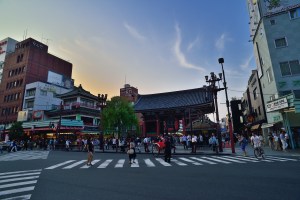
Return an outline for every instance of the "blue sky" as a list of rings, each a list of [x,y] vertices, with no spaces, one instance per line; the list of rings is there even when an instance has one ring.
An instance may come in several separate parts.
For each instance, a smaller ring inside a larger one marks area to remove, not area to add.
[[[19,41],[23,40],[24,33],[27,29],[27,36],[48,44],[50,53],[69,61],[73,64],[73,76],[76,85],[82,84],[85,89],[96,95],[100,93],[107,93],[110,98],[119,94],[120,88],[124,86],[125,81],[131,85],[138,88],[140,94],[147,94],[189,89],[200,87],[206,84],[204,77],[212,72],[219,73],[221,68],[218,62],[218,57],[224,57],[225,61],[224,65],[229,97],[242,97],[242,91],[246,90],[248,79],[252,69],[256,68],[253,56],[253,46],[249,41],[249,18],[247,9],[246,0],[106,0],[28,0],[24,1],[12,0],[0,0],[1,18],[0,39],[10,37]],[[220,116],[224,117],[226,113],[224,90],[219,95]]]

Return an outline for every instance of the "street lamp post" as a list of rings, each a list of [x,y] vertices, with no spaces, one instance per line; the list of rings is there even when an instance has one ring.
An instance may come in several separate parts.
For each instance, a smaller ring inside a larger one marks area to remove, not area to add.
[[[225,88],[218,88],[220,87],[216,86],[216,83],[222,80],[222,75],[223,74],[219,73],[219,79],[214,72],[210,72],[211,76],[205,76],[205,79],[208,84],[209,82],[209,89],[211,89],[213,93],[214,97],[214,101],[216,114],[217,126],[217,135],[219,146],[219,152],[223,152],[222,140],[220,127],[219,120],[218,102],[217,101],[217,92],[218,92],[224,89]]]
[[[103,95],[105,94],[98,94],[98,103],[100,104],[98,104],[101,109],[100,122],[100,128],[99,126],[100,132],[99,139],[100,145],[100,149],[102,149],[104,153],[104,145],[103,128],[103,110],[106,106],[107,96],[107,94]]]
[[[222,68],[223,77],[224,79],[223,84],[225,89],[226,101],[227,110],[228,116],[228,122],[229,130],[231,145],[232,153],[235,153],[234,141],[233,134],[231,118],[229,107],[228,95],[227,90],[227,85],[225,77],[224,67],[223,69],[224,58],[219,58],[218,61],[221,64]]]

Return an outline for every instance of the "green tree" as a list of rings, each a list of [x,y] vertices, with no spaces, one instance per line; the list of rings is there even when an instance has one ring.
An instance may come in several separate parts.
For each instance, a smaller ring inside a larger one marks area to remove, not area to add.
[[[102,116],[102,126],[104,130],[115,130],[117,127],[118,133],[118,137],[120,137],[120,133],[123,133],[127,131],[125,130],[132,130],[133,126],[137,131],[138,124],[138,120],[134,111],[132,104],[127,100],[121,97],[117,96],[112,98],[111,97],[111,101],[107,101],[107,105],[105,109],[103,109]]]
[[[9,130],[9,132],[8,132],[10,140],[20,139],[24,134],[24,131],[22,126],[22,122],[16,122],[14,123],[13,123]]]

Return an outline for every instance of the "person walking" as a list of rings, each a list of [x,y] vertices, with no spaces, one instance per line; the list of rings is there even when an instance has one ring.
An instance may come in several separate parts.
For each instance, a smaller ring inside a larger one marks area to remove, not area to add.
[[[17,152],[17,145],[15,140],[13,140],[12,143],[11,148],[12,146],[11,151],[12,152],[14,151]]]
[[[248,143],[248,141],[246,137],[242,135],[238,135],[238,140],[240,145],[243,152],[243,155],[246,156],[247,156],[246,147]]]
[[[92,166],[92,163],[91,163],[93,159],[94,147],[94,146],[91,141],[90,139],[88,140],[87,141],[87,149],[88,153],[87,160],[87,164],[88,166]]]
[[[164,154],[165,158],[165,162],[166,162],[170,163],[171,155],[171,147],[172,149],[171,143],[169,137],[165,137],[164,141],[165,147],[165,156]]]
[[[135,145],[134,142],[130,142],[129,148],[127,152],[129,159],[129,164],[132,165],[130,164],[135,163],[136,155],[135,149]]]

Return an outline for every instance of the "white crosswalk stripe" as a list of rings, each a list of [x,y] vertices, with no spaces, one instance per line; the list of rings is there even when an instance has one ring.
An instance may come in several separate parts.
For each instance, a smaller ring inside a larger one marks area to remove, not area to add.
[[[19,171],[11,172],[6,172],[0,173],[0,199],[11,200],[15,199],[20,199],[24,200],[29,199],[31,198],[31,194],[27,194],[34,190],[36,184],[40,175],[42,170],[38,169],[38,170]]]
[[[33,151],[20,151],[8,153],[0,157],[0,161],[10,161],[25,160],[42,159],[47,159],[48,155],[49,155],[49,151],[31,150]]]
[[[231,156],[222,155],[218,156],[202,156],[196,157],[198,156],[186,157],[175,157],[171,159],[171,163],[165,162],[163,158],[155,158],[155,157],[140,159],[135,159],[135,163],[129,164],[127,165],[126,159],[108,159],[101,161],[100,159],[92,161],[92,166],[97,164],[96,168],[102,169],[107,168],[126,168],[131,167],[129,168],[150,167],[157,167],[164,166],[162,167],[179,166],[185,166],[194,165],[198,166],[205,165],[230,164],[236,163],[243,164],[249,163],[270,162],[295,161],[299,161],[296,159],[294,159],[270,156],[269,158],[264,160],[260,160],[254,157],[250,156]],[[86,160],[69,160],[64,162],[56,164],[44,169],[55,169],[60,168],[65,170],[69,169],[74,169],[78,168],[83,169],[87,169],[91,167],[86,165]],[[18,175],[10,174],[6,174],[0,173],[0,177],[3,176],[10,176],[11,178],[18,177]],[[28,176],[35,175],[36,171],[31,171],[33,172],[28,172]]]

